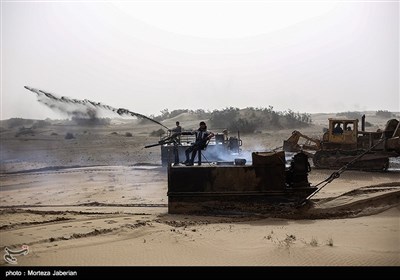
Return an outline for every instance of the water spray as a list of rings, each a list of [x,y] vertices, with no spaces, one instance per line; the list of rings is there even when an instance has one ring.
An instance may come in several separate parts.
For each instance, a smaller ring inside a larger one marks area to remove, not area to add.
[[[122,108],[115,108],[111,106],[98,102],[94,102],[86,99],[83,100],[73,99],[63,96],[59,98],[51,93],[42,90],[24,86],[27,89],[32,92],[36,93],[38,97],[38,101],[44,104],[52,109],[58,109],[65,112],[76,116],[87,115],[92,118],[96,117],[95,109],[102,109],[116,113],[120,115],[128,115],[139,118],[148,120],[157,124],[169,130],[169,128],[157,121],[144,115]],[[61,104],[78,105],[83,107],[86,111],[80,113],[77,107],[70,111],[65,109],[60,106]]]

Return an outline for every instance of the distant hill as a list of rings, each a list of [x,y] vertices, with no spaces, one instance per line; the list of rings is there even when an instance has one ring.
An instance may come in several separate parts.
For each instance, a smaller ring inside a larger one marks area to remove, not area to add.
[[[198,128],[199,121],[205,121],[210,129],[219,130],[227,129],[231,131],[240,131],[243,133],[251,133],[269,130],[300,129],[315,125],[325,127],[327,126],[329,118],[360,118],[364,113],[366,116],[366,121],[370,123],[372,127],[383,127],[390,118],[400,118],[400,112],[375,111],[328,113],[306,114],[308,113],[296,113],[292,111],[279,112],[269,108],[248,108],[240,109],[231,107],[223,110],[215,110],[212,112],[207,112],[203,110],[178,110],[171,114],[164,111],[164,117],[158,116],[153,118],[170,128],[175,127],[175,122],[179,121],[184,129],[189,130]],[[165,129],[154,123],[145,119],[129,118],[122,118],[74,119],[54,120],[50,119],[40,120],[17,118],[6,119],[0,121],[0,133],[11,129],[22,133],[27,133],[28,129],[34,130],[41,129],[52,126],[84,127],[91,128],[112,127],[114,126],[126,130],[134,128],[144,133],[150,129]]]

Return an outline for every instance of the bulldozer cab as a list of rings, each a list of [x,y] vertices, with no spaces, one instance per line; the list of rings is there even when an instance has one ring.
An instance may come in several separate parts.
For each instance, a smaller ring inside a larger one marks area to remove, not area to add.
[[[324,140],[332,143],[343,144],[353,144],[357,145],[358,125],[358,119],[329,119],[329,129],[324,136]]]

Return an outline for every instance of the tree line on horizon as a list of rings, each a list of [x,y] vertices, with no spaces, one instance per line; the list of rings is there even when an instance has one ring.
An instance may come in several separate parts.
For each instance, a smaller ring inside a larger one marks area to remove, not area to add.
[[[160,115],[151,117],[156,120],[161,121],[179,116],[180,114],[187,113],[195,115],[200,119],[208,120],[210,124],[213,128],[227,129],[231,131],[239,131],[245,133],[252,133],[259,130],[266,129],[276,129],[305,127],[312,123],[311,114],[295,112],[291,110],[283,111],[283,112],[274,110],[272,106],[267,107],[269,108],[262,108],[249,107],[242,109],[234,107],[230,107],[220,110],[206,111],[202,109],[193,110],[185,109],[181,109],[170,111],[167,109],[162,110]]]
[[[210,126],[216,129],[227,129],[231,131],[239,131],[243,133],[252,133],[258,131],[269,129],[284,129],[305,127],[312,124],[311,114],[295,112],[291,110],[283,111],[275,111],[271,105],[267,108],[262,108],[249,107],[242,109],[234,107],[230,107],[220,110],[207,111],[202,109],[193,110],[185,109],[179,109],[171,111],[164,108],[159,116],[150,115],[151,118],[159,122],[176,117],[184,113],[188,113],[195,116],[196,118],[208,121]],[[51,125],[50,119],[42,120],[37,120],[18,118],[11,118],[2,122],[2,130],[6,127],[11,128],[18,127],[39,128]],[[105,118],[87,119],[74,117],[69,120],[65,120],[78,125],[101,126],[111,125],[111,118]],[[357,111],[339,112],[335,116],[353,119],[360,119],[364,112]],[[374,114],[378,117],[390,119],[390,118],[397,117],[395,113],[385,110],[377,110]],[[142,119],[139,123],[148,123],[148,120]]]
[[[345,112],[342,112],[336,113],[336,116],[349,118],[350,119],[361,119],[364,114],[364,112],[358,111],[349,111]],[[378,110],[375,112],[375,116],[382,118],[390,119],[391,118],[396,117],[396,114],[387,110]]]

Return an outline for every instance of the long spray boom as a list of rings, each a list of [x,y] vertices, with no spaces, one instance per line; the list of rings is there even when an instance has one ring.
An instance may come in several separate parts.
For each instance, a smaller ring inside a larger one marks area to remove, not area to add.
[[[120,115],[129,115],[151,121],[169,130],[169,128],[157,121],[144,115],[122,108],[115,108],[111,106],[98,102],[94,102],[86,99],[83,100],[73,99],[63,96],[59,98],[52,94],[48,92],[38,89],[32,88],[27,86],[23,86],[28,90],[35,93],[40,97],[45,97],[54,102],[61,102],[61,103],[74,105],[79,104],[85,106],[90,112],[93,108],[98,108],[107,110],[116,113]],[[38,100],[51,108],[55,108],[54,104],[50,104],[46,102]]]

